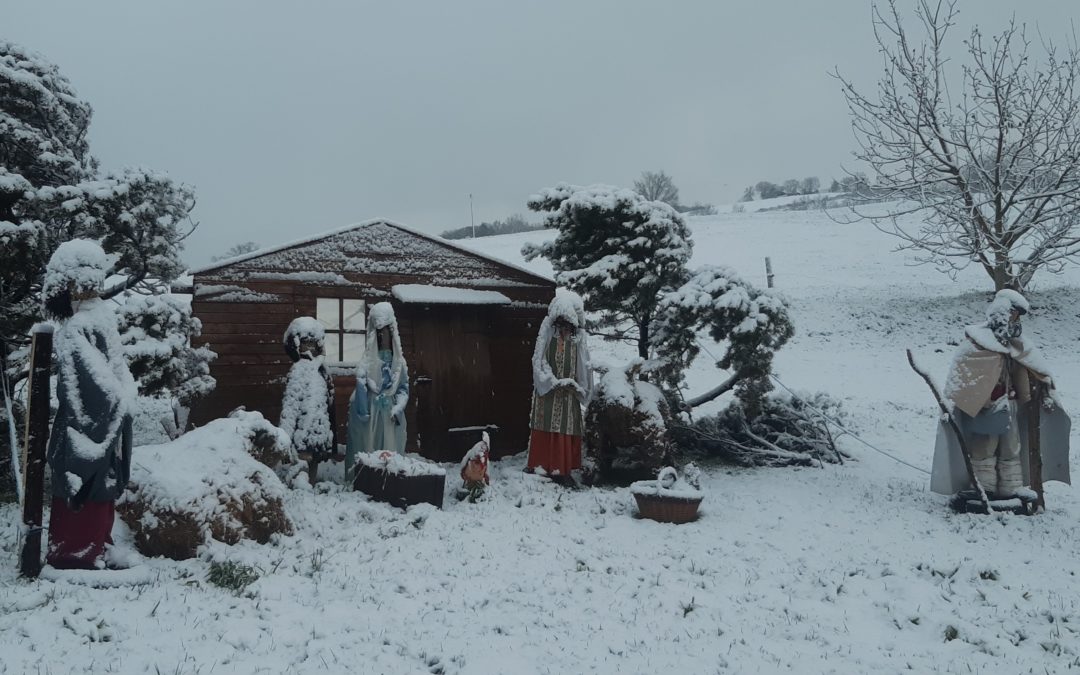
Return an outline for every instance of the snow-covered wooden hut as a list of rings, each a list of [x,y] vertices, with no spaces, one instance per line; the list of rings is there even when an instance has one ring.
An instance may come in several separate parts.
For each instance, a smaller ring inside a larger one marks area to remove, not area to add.
[[[531,356],[537,330],[555,290],[554,281],[524,269],[381,218],[346,227],[316,237],[257,251],[192,271],[193,312],[203,323],[198,343],[209,345],[219,356],[210,369],[217,382],[216,390],[192,410],[192,421],[199,425],[241,406],[259,411],[275,422],[279,417],[283,385],[290,363],[282,347],[282,335],[293,317],[314,315],[326,328],[327,362],[336,378],[339,439],[343,443],[347,402],[355,384],[355,365],[364,351],[367,308],[377,301],[391,301],[397,314],[403,351],[410,371],[411,399],[407,409],[408,449],[440,461],[458,460],[486,428],[491,430],[494,456],[526,448],[531,390]]]

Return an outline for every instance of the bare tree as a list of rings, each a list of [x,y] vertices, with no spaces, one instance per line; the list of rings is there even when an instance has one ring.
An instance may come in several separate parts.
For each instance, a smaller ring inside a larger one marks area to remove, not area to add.
[[[946,37],[956,18],[956,0],[920,0],[915,14],[926,41],[915,45],[892,0],[884,8],[874,7],[874,33],[884,59],[884,73],[874,94],[864,94],[838,72],[860,149],[854,155],[873,170],[875,198],[900,201],[885,215],[856,212],[902,240],[900,248],[915,251],[920,259],[952,275],[975,262],[992,278],[996,289],[1025,287],[1039,269],[1057,273],[1080,249],[1080,89],[1080,55],[1074,38],[1063,51],[1043,40],[1038,60],[1032,58],[1024,26],[1013,21],[999,34],[986,39],[976,26],[969,35],[963,64],[957,69],[946,56]],[[916,213],[920,218],[901,218]]]
[[[800,186],[800,191],[805,195],[815,194],[820,192],[820,178],[813,176],[802,179]]]
[[[211,262],[216,262],[229,259],[257,251],[261,247],[255,242],[249,241],[234,245],[222,254],[211,258]]]
[[[652,172],[644,171],[640,179],[634,181],[634,190],[648,200],[665,202],[675,208],[679,209],[679,192],[671,177],[663,171]]]

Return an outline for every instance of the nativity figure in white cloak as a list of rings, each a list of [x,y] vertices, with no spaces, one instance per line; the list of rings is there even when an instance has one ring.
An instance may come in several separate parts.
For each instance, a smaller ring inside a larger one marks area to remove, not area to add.
[[[1056,396],[1055,384],[1048,367],[1031,344],[1022,338],[1021,317],[1030,311],[1029,303],[1019,292],[1003,289],[997,293],[987,309],[985,324],[966,327],[964,338],[953,359],[944,390],[945,399],[952,404],[952,415],[968,449],[975,478],[991,499],[1008,499],[1030,492],[1025,488],[1032,484],[1029,462],[1031,424],[1038,424],[1038,444],[1042,465],[1042,479],[1069,482],[1069,437],[1071,422]],[[965,465],[961,446],[951,426],[943,419],[939,425],[930,488],[937,493],[951,495],[973,487]]]

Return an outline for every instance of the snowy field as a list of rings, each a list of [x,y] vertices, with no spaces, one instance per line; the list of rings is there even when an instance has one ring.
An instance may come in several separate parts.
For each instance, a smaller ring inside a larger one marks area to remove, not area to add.
[[[448,498],[446,509],[392,509],[325,482],[317,492],[291,491],[286,502],[298,533],[268,545],[213,546],[201,559],[181,563],[150,559],[129,570],[85,576],[54,572],[31,584],[16,579],[16,510],[0,507],[0,673],[473,673],[1054,673],[1080,668],[1080,495],[1057,482],[1048,485],[1048,512],[1036,517],[955,515],[928,488],[928,475],[880,455],[849,436],[840,441],[857,460],[826,468],[757,470],[707,469],[701,520],[677,527],[638,519],[628,490],[567,490],[522,472],[523,454],[494,464],[489,501],[471,505]],[[926,386],[907,366],[903,349],[911,347],[940,378],[963,325],[980,320],[988,281],[974,269],[954,281],[889,252],[895,241],[866,224],[842,225],[817,212],[725,213],[692,220],[696,264],[726,264],[764,286],[764,257],[771,256],[778,286],[791,299],[797,336],[777,357],[777,374],[792,389],[826,391],[843,400],[860,438],[917,466],[930,467],[935,408]],[[1055,369],[1066,408],[1080,412],[1080,273],[1072,269],[1063,277],[1038,277],[1025,335],[1037,341]],[[261,577],[238,597],[205,582],[210,560],[233,560],[258,567]],[[524,241],[541,241],[545,232],[464,242],[514,262]],[[704,356],[689,379],[694,390],[705,390],[719,375]]]

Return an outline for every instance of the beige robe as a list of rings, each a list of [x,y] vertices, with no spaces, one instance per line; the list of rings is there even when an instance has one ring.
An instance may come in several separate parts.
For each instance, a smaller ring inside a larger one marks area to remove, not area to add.
[[[1056,480],[1069,483],[1069,440],[1071,420],[1052,393],[1054,383],[1036,352],[1019,339],[1012,339],[1008,347],[1001,345],[987,327],[973,326],[966,330],[967,341],[957,352],[943,392],[947,402],[951,401],[954,407],[973,417],[989,403],[993,389],[999,381],[1007,362],[1010,366],[1010,379],[1018,394],[1015,405],[1017,429],[1021,446],[1021,462],[1025,484],[1029,484],[1027,412],[1032,392],[1031,375],[1047,384],[1050,390],[1040,414],[1040,447],[1043,463],[1043,481]],[[951,427],[945,419],[940,421],[937,435],[931,481],[931,490],[941,494],[952,494],[971,486],[959,443]]]

